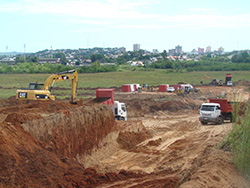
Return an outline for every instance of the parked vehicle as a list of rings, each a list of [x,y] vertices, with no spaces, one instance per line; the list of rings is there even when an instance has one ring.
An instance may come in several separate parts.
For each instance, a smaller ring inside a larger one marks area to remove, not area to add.
[[[227,81],[226,85],[230,87],[230,86],[234,86],[233,85],[232,81]]]
[[[225,121],[223,120],[230,120],[231,123],[232,121],[232,106],[228,102],[226,99],[209,99],[209,103],[203,103],[201,106],[200,111],[200,115],[199,119],[201,123],[201,124],[205,125],[210,122],[212,122],[217,124],[221,124]]]
[[[232,75],[230,74],[226,74],[225,81],[225,85],[228,86],[232,86],[233,85],[232,80]]]
[[[167,90],[169,92],[174,92],[175,90],[175,88],[173,87],[168,87]]]

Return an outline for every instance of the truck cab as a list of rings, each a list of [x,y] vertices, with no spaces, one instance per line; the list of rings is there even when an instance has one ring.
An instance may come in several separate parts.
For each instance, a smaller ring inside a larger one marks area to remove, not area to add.
[[[223,117],[222,117],[220,104],[216,103],[203,103],[200,109],[200,117],[199,119],[202,124],[207,124],[208,122],[212,122],[220,124],[224,123],[223,122]]]
[[[230,87],[234,86],[233,85],[232,81],[227,81],[226,85]]]
[[[114,103],[111,107],[114,114],[116,120],[123,120],[127,121],[127,110],[125,104],[126,103],[122,103],[118,101],[114,101]]]

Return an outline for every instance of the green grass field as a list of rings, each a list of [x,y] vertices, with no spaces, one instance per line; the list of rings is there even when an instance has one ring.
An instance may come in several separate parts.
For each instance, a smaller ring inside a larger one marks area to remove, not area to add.
[[[179,82],[183,82],[188,83],[195,85],[199,85],[204,75],[207,75],[224,81],[226,73],[230,72],[195,72],[177,73],[168,72],[165,70],[156,70],[154,71],[131,71],[117,72],[101,73],[97,73],[79,74],[78,88],[84,88],[91,87],[89,88],[106,87],[121,87],[122,84],[126,84],[137,83],[142,84],[146,83],[149,86],[157,86],[160,84],[175,84]],[[36,82],[43,83],[51,74],[0,74],[0,87],[2,92],[0,94],[0,98],[7,98],[15,95],[16,88],[27,88],[30,82]],[[237,81],[243,79],[250,80],[250,71],[235,71],[230,73],[232,74],[232,82]],[[54,85],[56,87],[71,88],[71,81],[67,81],[63,82],[59,82]],[[212,82],[210,79],[205,79],[204,84]]]

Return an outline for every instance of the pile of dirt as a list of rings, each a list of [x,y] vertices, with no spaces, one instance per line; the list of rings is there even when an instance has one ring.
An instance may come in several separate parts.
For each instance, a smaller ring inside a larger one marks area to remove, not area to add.
[[[235,87],[236,86],[245,86],[250,87],[250,81],[243,79],[241,80],[240,80],[236,82],[233,83]]]
[[[122,149],[129,150],[133,149],[134,147],[145,140],[150,138],[152,137],[152,133],[151,133],[147,130],[145,128],[137,132],[132,132],[128,131],[120,132],[118,136],[117,141],[120,145]]]
[[[157,101],[151,98],[143,99],[145,100],[136,99],[125,101],[126,104],[129,112],[128,115],[128,117],[142,117],[146,114],[154,113],[159,111],[163,111],[176,112],[180,110],[197,109],[198,109],[199,105],[197,103],[190,99],[176,96],[176,98],[171,100],[163,100]]]
[[[152,140],[148,141],[147,146],[159,146],[162,141],[162,139],[160,138],[156,140]]]
[[[194,168],[190,169],[188,173],[186,172],[184,176],[186,176],[183,182],[181,182],[180,188],[201,187],[235,187],[244,188],[250,186],[249,182],[239,173],[235,165],[231,161],[231,157],[229,152],[222,151],[210,146],[205,149],[201,157],[194,162]]]

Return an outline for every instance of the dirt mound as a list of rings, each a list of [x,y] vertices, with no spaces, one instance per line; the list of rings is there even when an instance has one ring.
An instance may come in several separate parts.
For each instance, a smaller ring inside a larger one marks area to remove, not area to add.
[[[235,166],[231,161],[231,157],[229,152],[225,152],[217,149],[210,146],[204,152],[200,158],[193,163],[195,163],[194,168],[187,173],[186,181],[182,182],[179,188],[202,187],[235,187],[244,188],[250,186],[249,182],[238,172]]]
[[[129,150],[135,147],[135,146],[143,141],[152,137],[152,134],[144,128],[144,129],[139,132],[131,132],[127,131],[123,132],[120,132],[118,136],[117,141],[123,149]]]
[[[236,82],[233,83],[235,87],[236,86],[246,86],[250,87],[250,81],[243,79],[241,80],[240,80]]]
[[[190,109],[194,109],[197,108],[198,110],[199,105],[195,102],[194,102],[190,99],[175,96],[177,97],[174,99],[170,99],[155,101],[154,99],[150,98],[149,98],[142,100],[137,99],[137,100],[134,99],[129,101],[125,101],[126,104],[128,109],[129,113],[128,112],[129,117],[138,117],[146,115],[144,114],[154,113],[159,111],[163,111],[176,112],[180,110]]]
[[[147,146],[159,146],[162,141],[162,139],[160,138],[156,140],[150,140],[147,144]]]

